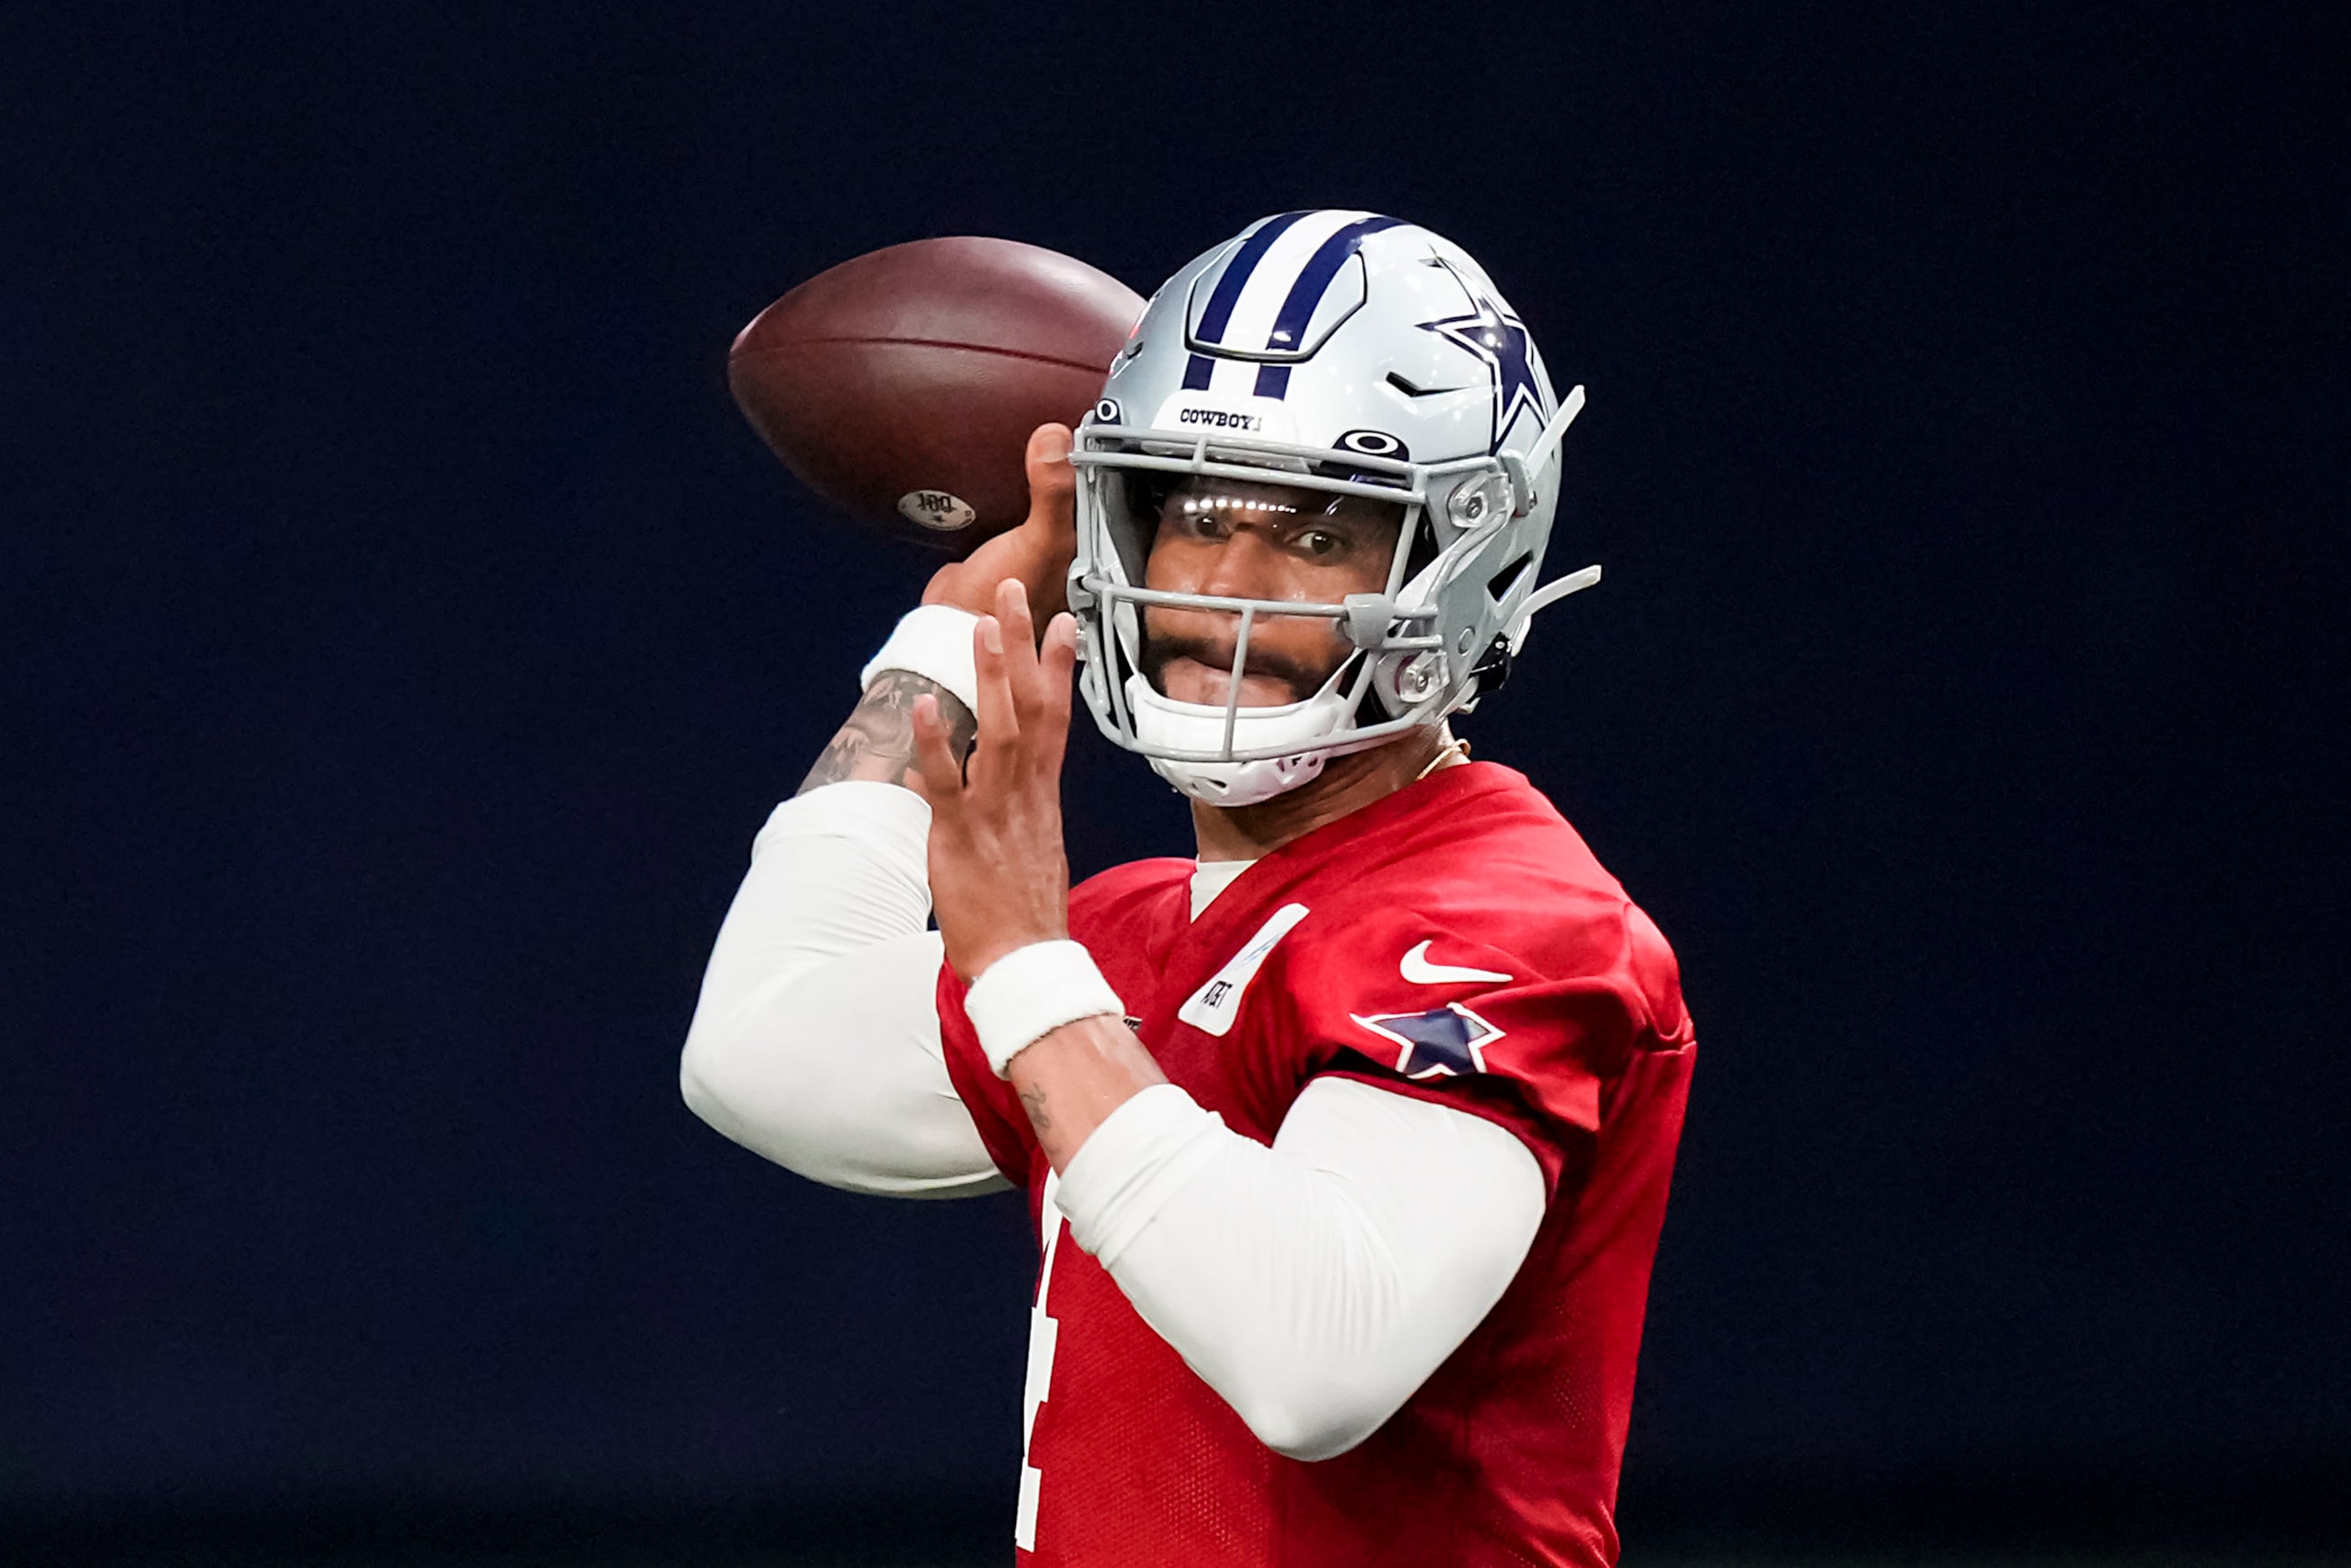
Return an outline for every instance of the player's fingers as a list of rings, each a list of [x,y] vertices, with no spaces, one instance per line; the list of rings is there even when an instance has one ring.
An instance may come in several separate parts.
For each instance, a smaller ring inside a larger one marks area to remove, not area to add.
[[[959,810],[964,785],[962,770],[954,754],[936,696],[927,694],[916,698],[911,716],[916,771],[906,776],[908,784],[932,807],[935,826]]]
[[[1019,725],[1007,680],[1003,626],[992,614],[979,617],[973,631],[977,705],[975,710],[977,728],[977,758],[983,759],[993,755],[1008,755],[1019,740]]]
[[[967,560],[945,565],[933,576],[923,595],[924,604],[946,604],[985,614],[996,582],[1008,575],[1021,579],[1034,605],[1046,610],[1061,608],[1066,598],[1066,575],[1076,550],[1074,515],[1075,469],[1069,460],[1072,436],[1067,426],[1047,423],[1033,431],[1024,455],[1031,504],[1026,522],[980,544]]]
[[[995,615],[1004,629],[1008,670],[1016,674],[1035,659],[1036,632],[1029,594],[1024,584],[1017,578],[1006,578],[996,586]]]
[[[1057,711],[1065,720],[1072,709],[1072,688],[1079,638],[1076,619],[1065,611],[1054,616],[1047,627],[1040,654],[1040,683],[1048,697],[1048,713]]]
[[[1025,460],[1030,503],[1027,525],[1056,543],[1074,548],[1075,468],[1068,459],[1073,443],[1071,428],[1058,423],[1046,423],[1033,431],[1026,448]]]
[[[1025,588],[1018,580],[1008,579],[998,585],[996,601],[997,619],[1003,629],[1003,646],[1008,685],[1024,736],[1040,713],[1034,622]]]
[[[1057,775],[1063,758],[1072,711],[1072,695],[1078,630],[1073,617],[1065,612],[1055,616],[1046,629],[1039,663],[1038,680],[1040,690],[1040,707],[1029,731],[1041,753],[1039,765]]]

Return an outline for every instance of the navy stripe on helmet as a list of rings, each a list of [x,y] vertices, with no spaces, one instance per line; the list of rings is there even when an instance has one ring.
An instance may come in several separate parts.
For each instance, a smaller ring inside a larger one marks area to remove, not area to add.
[[[1213,363],[1207,357],[1196,352],[1189,355],[1182,384],[1186,390],[1197,391],[1206,390],[1210,386],[1213,373]]]
[[[1328,287],[1348,257],[1353,256],[1368,235],[1403,224],[1401,219],[1373,215],[1335,231],[1310,257],[1292,286],[1272,324],[1265,347],[1269,350],[1293,348],[1298,343]]]
[[[1255,396],[1280,399],[1285,396],[1290,376],[1290,367],[1286,365],[1261,365],[1258,371],[1254,388]]]
[[[1219,343],[1241,293],[1260,260],[1282,233],[1311,213],[1303,210],[1269,217],[1244,241],[1221,275],[1204,308],[1196,335],[1196,340],[1211,344]]]

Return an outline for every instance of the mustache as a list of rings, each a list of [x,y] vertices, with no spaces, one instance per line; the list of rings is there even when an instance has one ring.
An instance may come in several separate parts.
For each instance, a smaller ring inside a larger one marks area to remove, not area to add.
[[[1212,668],[1230,670],[1238,638],[1216,638],[1155,632],[1146,628],[1139,664],[1141,672],[1154,688],[1165,693],[1163,675],[1167,664],[1186,656]],[[1242,674],[1278,679],[1289,686],[1294,699],[1301,700],[1321,688],[1345,658],[1325,667],[1311,665],[1273,650],[1251,646]]]

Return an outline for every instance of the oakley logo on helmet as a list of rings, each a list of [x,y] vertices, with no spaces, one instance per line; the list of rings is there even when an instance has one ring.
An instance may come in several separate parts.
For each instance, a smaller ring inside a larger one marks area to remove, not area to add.
[[[1409,449],[1402,439],[1386,432],[1376,430],[1351,430],[1336,437],[1334,445],[1343,450],[1401,461],[1409,461]]]

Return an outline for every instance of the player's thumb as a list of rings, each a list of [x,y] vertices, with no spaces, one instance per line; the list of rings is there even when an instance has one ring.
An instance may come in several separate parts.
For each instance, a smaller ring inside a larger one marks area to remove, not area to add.
[[[1073,436],[1069,427],[1055,423],[1039,426],[1029,439],[1025,460],[1030,502],[1027,526],[1043,532],[1056,544],[1074,548],[1075,468],[1069,460]]]

